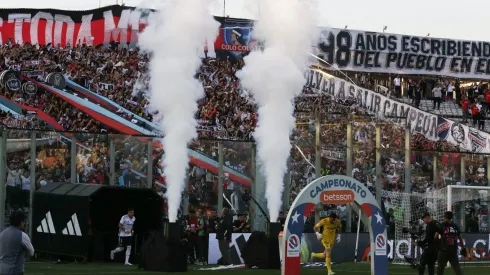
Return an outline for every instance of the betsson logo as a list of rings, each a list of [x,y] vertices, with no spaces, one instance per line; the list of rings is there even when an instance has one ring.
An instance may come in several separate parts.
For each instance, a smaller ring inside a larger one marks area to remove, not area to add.
[[[355,195],[353,191],[351,190],[336,190],[334,191],[323,191],[320,196],[320,199],[323,204],[349,204],[353,202],[354,202]]]

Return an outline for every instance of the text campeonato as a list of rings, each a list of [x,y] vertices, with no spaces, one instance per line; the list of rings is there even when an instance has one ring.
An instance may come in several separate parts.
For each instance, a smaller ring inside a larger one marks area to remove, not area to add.
[[[332,180],[327,180],[318,184],[314,189],[310,191],[310,194],[311,198],[314,198],[321,194],[324,191],[333,187],[343,187],[351,189],[354,192],[358,194],[363,198],[367,197],[367,192],[364,187],[365,186],[359,185],[358,185],[350,180],[339,179],[336,179]]]

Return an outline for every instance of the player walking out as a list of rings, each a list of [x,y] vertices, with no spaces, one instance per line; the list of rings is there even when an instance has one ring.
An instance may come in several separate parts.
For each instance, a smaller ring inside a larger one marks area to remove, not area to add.
[[[438,256],[438,262],[437,275],[444,275],[444,270],[448,262],[450,263],[456,275],[462,275],[458,258],[458,239],[462,252],[463,256],[466,256],[466,250],[464,246],[463,240],[460,235],[460,231],[457,225],[452,222],[453,213],[449,211],[444,213],[444,220],[441,224],[439,230],[435,235],[436,239],[441,238],[441,243],[440,250]]]
[[[119,223],[119,234],[118,232],[119,239],[119,243],[117,248],[111,251],[110,256],[113,261],[114,255],[124,250],[124,247],[126,247],[126,252],[125,265],[132,265],[129,260],[131,253],[132,240],[133,232],[133,227],[135,220],[134,213],[134,209],[130,208],[128,211],[127,215],[123,215]]]
[[[337,215],[334,213],[330,213],[329,217],[322,219],[319,223],[315,225],[314,229],[319,239],[321,238],[321,241],[326,250],[322,253],[312,253],[311,256],[313,258],[318,258],[325,259],[326,264],[328,273],[328,275],[332,275],[336,273],[334,273],[331,268],[331,252],[335,243],[336,237],[335,239],[336,233],[340,232],[342,228],[341,222],[337,219]],[[323,230],[322,235],[318,232],[321,227]]]

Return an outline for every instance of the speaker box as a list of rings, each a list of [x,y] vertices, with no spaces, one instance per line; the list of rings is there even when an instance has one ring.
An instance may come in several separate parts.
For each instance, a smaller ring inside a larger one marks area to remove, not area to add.
[[[180,225],[176,223],[170,223],[166,220],[164,223],[163,230],[159,231],[150,232],[143,242],[140,255],[141,257],[139,268],[150,271],[167,272],[187,272],[187,256],[185,244],[181,241],[180,234]]]
[[[279,239],[278,237],[281,230],[281,223],[268,223],[267,232],[253,232],[249,238],[243,250],[242,255],[246,266],[250,268],[252,267],[256,267],[260,269],[281,269],[279,249]]]
[[[187,258],[186,243],[181,242],[181,229],[180,224],[176,223],[171,223],[164,220],[164,231],[167,251],[166,255],[167,255],[165,262],[166,262],[166,267],[161,271],[168,272],[187,272]]]

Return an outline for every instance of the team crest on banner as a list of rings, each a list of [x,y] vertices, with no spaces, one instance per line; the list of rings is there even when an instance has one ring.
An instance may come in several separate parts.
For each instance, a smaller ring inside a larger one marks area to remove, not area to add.
[[[438,122],[437,133],[440,140],[446,140],[448,136],[450,128],[451,128],[451,123],[447,120],[441,117],[438,117]]]
[[[472,129],[469,133],[468,136],[471,142],[471,148],[472,152],[477,153],[482,152],[486,147],[486,138],[481,135],[480,132],[477,131]]]
[[[462,124],[454,122],[451,127],[451,136],[455,142],[456,144],[460,145],[464,143],[465,141],[465,130]]]
[[[222,46],[222,50],[227,50],[232,55],[236,58],[238,58],[247,53],[250,52],[250,47],[252,30],[252,26],[250,23],[244,24],[240,24],[234,23],[232,24],[228,23],[224,23],[223,30],[223,37],[224,43]]]

